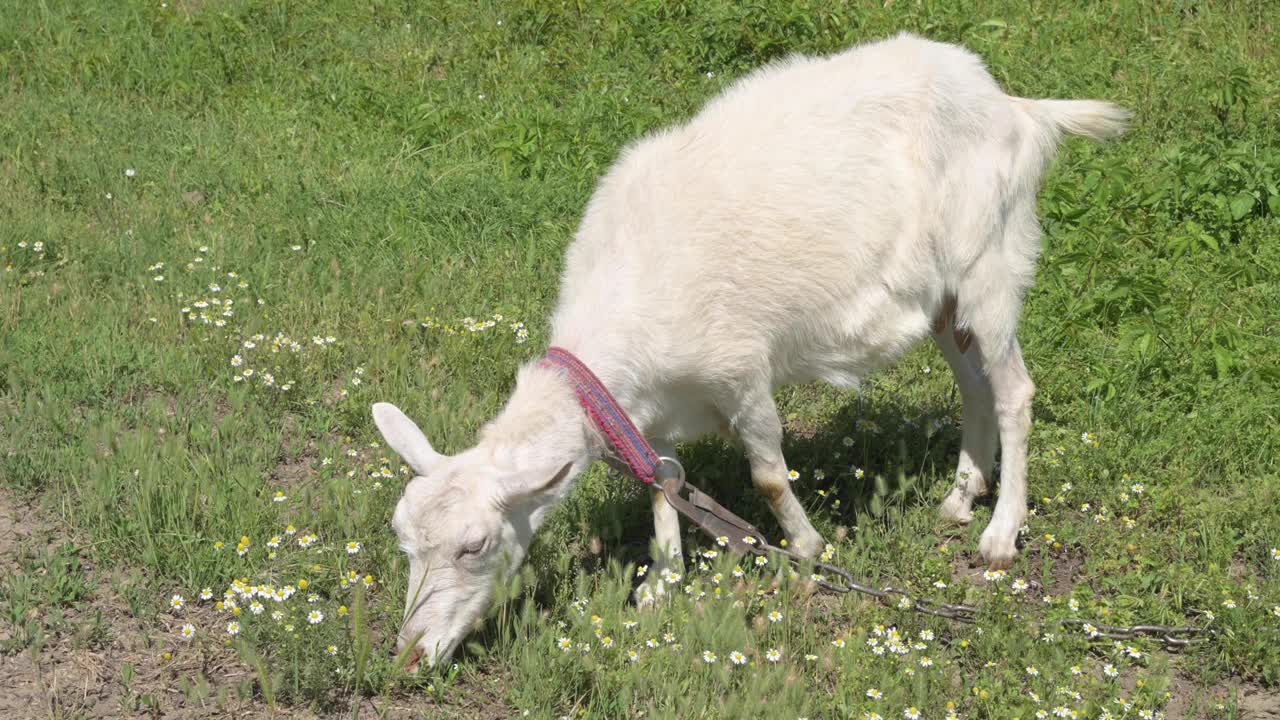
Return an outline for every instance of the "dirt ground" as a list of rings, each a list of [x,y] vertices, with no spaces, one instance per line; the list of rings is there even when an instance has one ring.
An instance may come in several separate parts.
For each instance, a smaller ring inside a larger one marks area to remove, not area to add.
[[[0,622],[0,647],[10,647],[0,659],[0,718],[76,718],[161,717],[171,718],[264,717],[273,715],[268,707],[252,697],[252,676],[231,654],[206,667],[194,666],[198,659],[164,658],[167,645],[160,639],[177,628],[150,627],[127,611],[127,604],[115,593],[111,575],[82,557],[81,571],[93,577],[88,597],[65,608],[32,608],[32,619],[48,620],[47,614],[56,613],[56,630],[32,644],[10,642],[21,630],[9,621]],[[43,557],[68,538],[43,522],[37,509],[0,490],[0,574],[30,572],[31,559]],[[312,717],[311,713],[277,712],[275,716]],[[204,677],[209,687],[200,687],[186,678]],[[133,668],[127,679],[125,667]]]
[[[1266,690],[1256,685],[1234,681],[1209,691],[1196,685],[1189,672],[1179,669],[1175,673],[1169,688],[1172,697],[1165,709],[1165,717],[1169,720],[1195,720],[1224,717],[1221,713],[1214,712],[1215,706],[1235,693],[1238,701],[1239,719],[1244,720],[1280,720],[1280,693]]]
[[[177,655],[165,658],[179,621],[164,615],[146,620],[134,617],[118,591],[122,580],[129,580],[128,570],[96,567],[80,552],[80,571],[92,579],[88,596],[66,608],[32,608],[32,619],[50,620],[49,614],[56,614],[56,630],[35,643],[13,642],[20,630],[8,617],[0,617],[0,719],[21,718],[285,718],[309,720],[325,717],[308,708],[278,707],[274,711],[256,695],[252,671],[242,664],[231,649],[212,660]],[[38,509],[0,488],[0,576],[30,571],[33,559],[45,557],[70,538],[42,519]],[[349,705],[335,712],[334,717],[390,718],[474,718],[490,720],[512,715],[495,688],[476,686],[446,707],[420,696],[363,699],[357,713]]]

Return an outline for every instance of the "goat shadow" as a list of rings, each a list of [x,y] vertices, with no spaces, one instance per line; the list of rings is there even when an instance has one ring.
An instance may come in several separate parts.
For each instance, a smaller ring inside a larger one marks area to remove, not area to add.
[[[955,384],[948,391],[909,401],[890,393],[866,391],[840,398],[837,410],[824,421],[813,425],[784,420],[783,457],[799,475],[792,488],[821,534],[830,540],[835,530],[884,521],[898,510],[923,504],[936,505],[951,485],[960,449],[961,402]],[[583,571],[591,572],[608,567],[612,560],[622,566],[652,563],[653,520],[647,491],[630,477],[616,477],[608,482],[633,484],[630,492],[611,492],[581,503],[580,527],[594,534],[589,551],[580,556]],[[689,480],[734,513],[753,524],[775,545],[784,536],[763,496],[751,485],[749,464],[740,448],[720,438],[711,437],[679,446],[678,453]],[[831,390],[804,386],[781,390],[779,408],[785,420],[795,398],[820,392],[829,401]],[[685,552],[711,541],[683,517],[681,527]],[[995,492],[978,500],[978,504],[991,506]],[[992,480],[998,482],[998,469]]]

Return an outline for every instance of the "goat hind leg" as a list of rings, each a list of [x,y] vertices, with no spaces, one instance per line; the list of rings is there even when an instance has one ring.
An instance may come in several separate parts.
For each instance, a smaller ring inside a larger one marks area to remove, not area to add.
[[[997,437],[992,390],[983,370],[978,348],[962,347],[957,337],[960,332],[954,325],[954,314],[949,317],[952,327],[947,327],[947,317],[934,330],[933,338],[950,366],[961,394],[963,413],[961,447],[954,485],[942,503],[940,514],[945,520],[967,525],[972,519],[972,504],[975,498],[985,495],[989,490]]]
[[[1016,340],[1011,339],[1001,352],[983,353],[995,400],[994,405],[999,429],[1002,460],[999,495],[991,521],[981,537],[978,549],[990,566],[997,569],[1010,567],[1017,553],[1016,540],[1026,515],[1027,479],[1027,447],[1032,418],[1032,400],[1035,388],[1024,364],[1020,348]]]
[[[959,321],[972,335],[980,365],[990,389],[993,413],[999,440],[1001,466],[998,496],[992,518],[980,539],[979,550],[990,567],[1000,569],[1010,567],[1017,554],[1017,538],[1026,515],[1028,442],[1032,420],[1032,404],[1035,388],[1025,366],[1016,333],[1021,310],[1023,289],[1030,281],[1010,272],[1008,257],[992,254],[981,259],[957,294]]]

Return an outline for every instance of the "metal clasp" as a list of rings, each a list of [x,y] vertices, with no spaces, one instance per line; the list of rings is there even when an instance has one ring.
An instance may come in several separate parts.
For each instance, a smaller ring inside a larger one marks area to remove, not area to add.
[[[682,492],[686,484],[686,472],[682,464],[676,458],[665,456],[659,456],[659,470],[665,465],[669,464],[674,466],[676,470],[676,477],[670,479],[675,481],[676,485],[672,490],[677,493]],[[666,480],[657,477],[657,471],[655,471],[655,482],[665,490]]]

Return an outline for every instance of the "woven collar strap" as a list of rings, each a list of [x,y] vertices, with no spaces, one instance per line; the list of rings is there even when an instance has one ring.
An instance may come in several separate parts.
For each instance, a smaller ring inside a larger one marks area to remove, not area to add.
[[[572,386],[581,404],[597,427],[608,437],[614,451],[629,468],[634,476],[645,483],[654,483],[656,472],[662,462],[657,453],[640,432],[608,390],[592,371],[575,356],[565,349],[553,346],[549,348],[540,365],[559,369]]]

